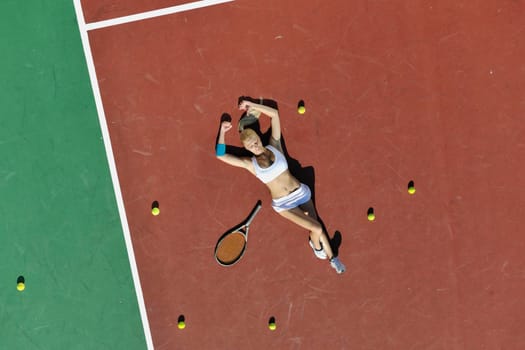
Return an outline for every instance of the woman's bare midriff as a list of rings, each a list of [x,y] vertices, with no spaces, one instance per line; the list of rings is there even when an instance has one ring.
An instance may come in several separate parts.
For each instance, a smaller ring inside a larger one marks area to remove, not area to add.
[[[277,199],[285,196],[291,193],[300,187],[300,182],[291,174],[289,170],[287,170],[282,173],[276,178],[270,182],[266,184],[268,186],[272,199]]]

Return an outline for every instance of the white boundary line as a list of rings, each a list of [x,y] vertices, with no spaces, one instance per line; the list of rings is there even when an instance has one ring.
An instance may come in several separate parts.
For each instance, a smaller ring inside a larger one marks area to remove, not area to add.
[[[74,4],[83,47],[97,110],[108,162],[119,212],[130,265],[140,313],[145,337],[148,350],[153,350],[154,348],[145,305],[137,266],[136,262],[126,214],[122,195],[118,178],[117,170],[111,144],[111,142],[99,87],[89,41],[88,33],[81,5],[80,0],[74,0]]]
[[[204,0],[141,13],[92,23],[86,24],[81,3],[81,0],[73,0],[88,70],[93,92],[106,152],[109,167],[120,217],[132,275],[147,346],[148,350],[154,349],[151,333],[137,266],[123,199],[119,181],[118,175],[102,100],[89,40],[88,31],[157,17],[181,12],[215,5],[235,1],[233,0]]]
[[[215,5],[235,1],[233,0],[204,0],[170,7],[126,16],[85,24],[86,31],[103,28],[146,19],[167,15],[199,8],[212,6]],[[76,4],[77,0],[75,0]]]

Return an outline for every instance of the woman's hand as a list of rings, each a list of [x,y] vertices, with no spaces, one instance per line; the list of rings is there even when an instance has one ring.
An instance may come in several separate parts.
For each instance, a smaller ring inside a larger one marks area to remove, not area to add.
[[[239,109],[242,110],[247,110],[251,108],[252,104],[252,102],[246,100],[242,100],[239,104]]]
[[[232,125],[230,121],[223,121],[221,124],[220,132],[223,134],[229,131],[232,127]]]

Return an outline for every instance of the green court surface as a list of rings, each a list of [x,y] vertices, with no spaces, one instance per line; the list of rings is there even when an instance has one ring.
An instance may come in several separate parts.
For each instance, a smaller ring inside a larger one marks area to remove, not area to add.
[[[21,1],[3,0],[0,5],[0,47],[1,51],[0,138],[1,233],[0,294],[0,349],[146,349],[146,343],[118,211],[73,6],[72,0],[41,1],[37,0]],[[19,275],[25,276],[26,288],[23,292],[17,291],[16,282]]]

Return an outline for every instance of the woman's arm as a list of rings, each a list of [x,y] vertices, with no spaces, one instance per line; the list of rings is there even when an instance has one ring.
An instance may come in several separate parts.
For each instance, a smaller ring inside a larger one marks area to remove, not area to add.
[[[224,120],[221,124],[218,141],[216,147],[216,157],[220,160],[228,164],[239,167],[244,168],[251,171],[252,164],[250,159],[245,157],[241,158],[230,154],[225,153],[225,135],[232,127],[232,123]]]
[[[271,107],[260,104],[257,104],[247,100],[243,100],[239,105],[239,109],[248,111],[253,110],[260,112],[266,115],[271,118],[272,139],[280,144],[281,133],[281,129],[279,115],[278,110]]]

